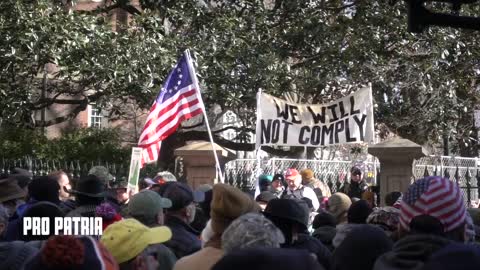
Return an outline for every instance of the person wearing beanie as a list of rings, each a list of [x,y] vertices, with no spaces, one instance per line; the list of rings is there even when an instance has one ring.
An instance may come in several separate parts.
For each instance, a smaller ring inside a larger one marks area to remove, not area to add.
[[[228,254],[216,263],[211,269],[214,270],[265,270],[290,270],[294,269],[311,270],[321,270],[328,269],[321,266],[307,250],[289,250],[278,248],[254,248],[252,249],[243,249]]]
[[[277,198],[281,198],[284,192],[286,186],[285,179],[283,175],[284,174],[275,174],[272,179],[270,190]]]
[[[330,197],[327,203],[327,211],[332,214],[337,222],[337,224],[342,224],[347,223],[347,218],[348,210],[350,207],[352,203],[351,199],[345,194],[343,193],[337,192]]]
[[[394,242],[379,228],[369,225],[360,225],[351,231],[338,247],[334,251],[332,259],[332,267],[329,269],[336,270],[349,270],[353,269],[358,270],[372,270],[375,263],[378,257],[391,250]]]
[[[65,215],[61,209],[57,205],[50,202],[42,201],[32,205],[29,209],[25,212],[23,217],[34,217],[49,218],[49,229],[50,235],[35,235],[31,233],[33,232],[29,230],[27,234],[23,234],[23,222],[19,222],[17,225],[17,230],[19,233],[19,239],[23,241],[39,241],[46,240],[52,235],[54,235],[55,229],[55,218],[59,217],[63,218]]]
[[[210,218],[210,205],[212,198],[212,189],[214,188],[207,184],[204,184],[197,189],[197,193],[199,192],[203,192],[204,194],[204,200],[201,202],[197,203],[194,221],[190,224],[194,229],[200,232],[203,231],[206,226],[206,225]]]
[[[274,193],[273,193],[270,191],[263,191],[255,199],[263,211],[266,207],[266,206],[270,200],[275,199],[277,198]]]
[[[362,198],[362,194],[368,189],[368,185],[365,181],[364,177],[365,171],[365,164],[362,162],[356,162],[352,167],[350,171],[351,175],[351,179],[350,183],[344,183],[344,185],[341,191],[346,194],[351,198],[358,198],[358,199]]]
[[[327,269],[329,269],[331,253],[328,248],[323,245],[319,240],[309,235],[308,230],[309,211],[305,205],[305,201],[294,199],[274,199],[269,202],[263,214],[276,226],[281,230],[285,238],[285,243],[281,245],[282,248],[307,250],[312,253],[315,254],[319,263]]]
[[[302,177],[302,184],[305,186],[309,187],[314,190],[315,194],[316,193],[319,200],[320,201],[325,197],[327,198],[331,196],[331,192],[330,189],[327,184],[320,180],[315,178],[313,170],[309,169],[305,169],[300,172],[300,173]]]
[[[466,270],[475,270],[480,269],[480,247],[477,245],[469,245],[457,243],[453,243],[448,245],[442,249],[433,254],[429,260],[425,264],[421,270],[455,270],[459,269]]]
[[[167,226],[159,226],[150,228],[144,225],[135,219],[128,218],[112,224],[104,231],[100,241],[112,255],[115,260],[119,263],[121,269],[135,269],[134,266],[137,260],[146,255],[153,256],[156,260],[156,267],[150,269],[171,270],[176,261],[174,254],[163,244],[172,237],[172,232]]]
[[[336,234],[336,222],[335,217],[331,214],[325,211],[322,211],[316,215],[313,221],[312,226],[314,230],[312,236],[318,239],[331,251],[333,251],[333,246],[332,242]]]
[[[367,201],[363,200],[359,200],[359,201],[352,203],[347,213],[347,217],[348,223],[359,224],[366,224],[367,217],[372,213],[372,209]]]
[[[396,208],[389,206],[374,209],[372,213],[368,216],[367,220],[367,224],[375,225],[383,229],[390,237],[395,238],[396,236],[399,219],[400,211]]]
[[[103,231],[110,225],[118,221],[122,220],[122,216],[119,214],[117,212],[109,203],[103,203],[96,207],[96,216],[102,218],[102,231]]]
[[[260,212],[260,208],[256,202],[246,194],[239,189],[226,184],[215,184],[213,188],[210,216],[210,226],[214,236],[209,237],[209,241],[205,243],[203,248],[199,251],[189,256],[180,259],[175,265],[174,270],[188,270],[192,269],[201,270],[208,270],[223,256],[223,252],[221,244],[221,238],[224,232],[233,221],[244,214],[252,212]]]
[[[392,251],[385,254],[378,259],[374,269],[376,270],[387,269],[421,269],[430,256],[434,253],[452,242],[465,242],[466,211],[462,192],[456,183],[444,178],[436,176],[432,176],[416,180],[408,189],[404,194],[400,207],[399,230],[400,239],[395,244]]]
[[[263,174],[259,176],[258,180],[260,192],[261,192],[265,191],[270,190],[272,181],[273,180],[273,176],[271,175]]]
[[[0,242],[0,270],[23,270],[27,262],[36,255],[40,251],[32,245],[30,245],[26,242],[20,241],[12,241],[10,242]]]
[[[72,269],[81,270],[92,270],[96,269],[113,270],[118,270],[119,267],[112,255],[102,244],[87,236],[78,237],[72,236],[65,236],[54,236],[48,239],[42,248],[25,266],[24,270],[68,270]]]
[[[294,168],[291,168],[286,171],[285,175],[285,179],[288,185],[288,186],[281,198],[293,198],[300,199],[304,197],[310,199],[313,205],[313,211],[317,211],[320,205],[319,201],[315,192],[309,187],[302,185],[302,177],[298,171]]]
[[[285,241],[283,234],[272,222],[261,214],[253,213],[248,213],[241,216],[235,220],[230,224],[222,235],[222,248],[225,253],[229,253],[233,251],[247,248],[274,247],[279,248]]]

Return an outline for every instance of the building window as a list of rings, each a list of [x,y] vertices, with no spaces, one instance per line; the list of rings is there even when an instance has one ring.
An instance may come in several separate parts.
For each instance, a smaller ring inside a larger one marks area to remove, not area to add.
[[[91,104],[90,107],[89,123],[89,127],[98,128],[102,128],[103,115],[102,114],[101,108],[96,106],[96,104]]]

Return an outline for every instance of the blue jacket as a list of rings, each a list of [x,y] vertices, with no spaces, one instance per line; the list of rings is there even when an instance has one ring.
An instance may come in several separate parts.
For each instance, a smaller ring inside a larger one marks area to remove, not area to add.
[[[165,225],[171,229],[172,233],[172,238],[164,244],[172,250],[178,259],[191,254],[201,249],[201,242],[199,238],[199,232],[194,229],[188,224],[184,222],[180,219],[176,217],[172,216],[166,216],[166,220]]]

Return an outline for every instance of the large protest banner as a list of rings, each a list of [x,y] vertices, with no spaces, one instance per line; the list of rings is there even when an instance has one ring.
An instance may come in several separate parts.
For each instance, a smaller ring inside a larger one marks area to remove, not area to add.
[[[257,113],[256,144],[257,148],[262,145],[295,146],[305,146],[318,147],[339,144],[369,142],[373,142],[374,136],[374,124],[372,94],[371,87],[364,87],[350,95],[326,104],[296,104],[262,93],[257,96]]]

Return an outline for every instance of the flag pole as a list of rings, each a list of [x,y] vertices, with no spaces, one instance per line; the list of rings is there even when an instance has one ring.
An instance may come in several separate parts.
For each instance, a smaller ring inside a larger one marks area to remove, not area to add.
[[[216,164],[216,179],[220,179],[220,183],[224,183],[224,180],[220,164],[215,147],[214,143],[213,138],[209,124],[208,118],[206,113],[206,109],[202,98],[198,81],[196,74],[195,68],[193,64],[189,49],[188,49],[184,52],[187,58],[189,67],[189,71],[198,95],[200,104],[201,104],[203,113],[205,120],[206,125],[212,148]]]
[[[260,153],[261,147],[261,143],[260,139],[261,139],[257,134],[261,134],[260,130],[261,108],[261,98],[262,90],[263,89],[259,88],[257,94],[257,99],[256,118],[257,116],[256,125],[256,155],[256,168],[257,166],[256,175],[256,182],[255,193],[254,198],[256,198],[260,193],[259,179],[261,171],[261,161],[259,153]]]

